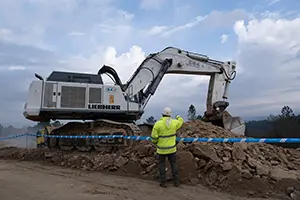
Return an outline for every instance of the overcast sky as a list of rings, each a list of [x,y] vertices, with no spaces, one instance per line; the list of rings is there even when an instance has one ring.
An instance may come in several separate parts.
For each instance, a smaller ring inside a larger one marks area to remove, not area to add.
[[[278,113],[283,105],[289,105],[296,111],[300,111],[300,0],[227,0],[213,0],[209,1],[199,0],[76,0],[0,0],[0,7],[0,102],[0,122],[17,126],[28,124],[21,113],[26,100],[26,94],[30,81],[34,79],[35,72],[47,77],[52,70],[64,70],[96,73],[103,64],[114,66],[124,83],[148,54],[159,51],[168,46],[172,46],[207,55],[211,58],[224,61],[229,60],[236,60],[238,73],[231,85],[229,96],[229,110],[232,114],[241,116],[245,119],[258,116],[266,116],[272,113]],[[204,113],[208,79],[198,76],[191,76],[167,75],[164,79],[148,105],[144,117],[152,115],[159,117],[164,106],[170,106],[175,114],[186,115],[189,104],[194,104],[200,114]],[[167,99],[166,93],[171,94]]]

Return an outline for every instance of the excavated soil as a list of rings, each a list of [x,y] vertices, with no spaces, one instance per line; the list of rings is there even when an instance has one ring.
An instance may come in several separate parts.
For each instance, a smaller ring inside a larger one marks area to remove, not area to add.
[[[270,144],[248,143],[195,143],[189,144],[179,143],[177,156],[181,179],[183,183],[193,185],[201,184],[213,189],[220,191],[225,191],[229,193],[242,196],[265,197],[277,197],[282,198],[295,195],[300,187],[300,152],[295,149],[286,149]],[[13,159],[29,161],[40,161],[65,167],[75,168],[88,171],[96,171],[111,172],[124,175],[137,176],[147,179],[158,179],[157,164],[155,152],[155,147],[148,141],[142,141],[132,148],[121,151],[113,152],[106,150],[99,152],[68,152],[32,149],[26,149],[11,147],[7,147],[0,149],[0,159]],[[181,137],[239,137],[229,131],[198,120],[186,122],[179,131]],[[171,170],[167,164],[167,175],[169,180],[172,180]]]

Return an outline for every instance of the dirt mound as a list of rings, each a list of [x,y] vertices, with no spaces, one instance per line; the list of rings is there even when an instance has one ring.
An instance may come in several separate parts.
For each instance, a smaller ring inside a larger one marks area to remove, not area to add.
[[[240,195],[261,196],[265,197],[276,194],[285,195],[285,190],[289,187],[300,188],[300,183],[298,179],[300,176],[300,151],[293,149],[284,149],[275,145],[254,143],[197,143],[189,144],[179,143],[177,158],[182,182],[195,185],[199,183],[219,190],[226,191]],[[157,161],[155,155],[155,147],[148,141],[140,141],[134,148],[123,151],[115,152],[108,152],[103,150],[103,152],[84,153],[78,152],[66,152],[43,150],[33,150],[13,148],[5,148],[0,151],[0,158],[5,159],[34,160],[43,160],[61,166],[81,169],[90,171],[108,171],[125,174],[138,175],[144,178],[158,179]],[[186,122],[179,131],[180,137],[239,137],[228,131],[204,122],[198,120]],[[171,168],[167,164],[167,171],[168,179],[172,180]]]
[[[237,135],[227,130],[217,126],[215,126],[210,123],[198,120],[191,120],[193,121],[189,121],[183,124],[182,128],[178,131],[180,136],[183,137],[201,137],[212,138],[217,137],[221,138],[232,137],[237,138],[242,137]]]

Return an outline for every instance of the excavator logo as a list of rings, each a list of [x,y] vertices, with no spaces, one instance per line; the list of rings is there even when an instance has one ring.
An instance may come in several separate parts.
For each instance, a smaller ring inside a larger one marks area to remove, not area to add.
[[[119,105],[112,105],[96,104],[89,104],[88,107],[88,109],[94,109],[101,110],[99,109],[108,110],[120,110],[121,108],[121,106]]]

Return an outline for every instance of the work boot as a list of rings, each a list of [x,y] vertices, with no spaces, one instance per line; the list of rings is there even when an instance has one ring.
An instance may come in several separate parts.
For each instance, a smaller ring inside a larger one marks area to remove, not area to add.
[[[181,186],[180,185],[180,181],[176,181],[175,179],[174,184],[174,186],[177,187]]]
[[[166,188],[168,186],[164,183],[160,183],[160,187]]]

